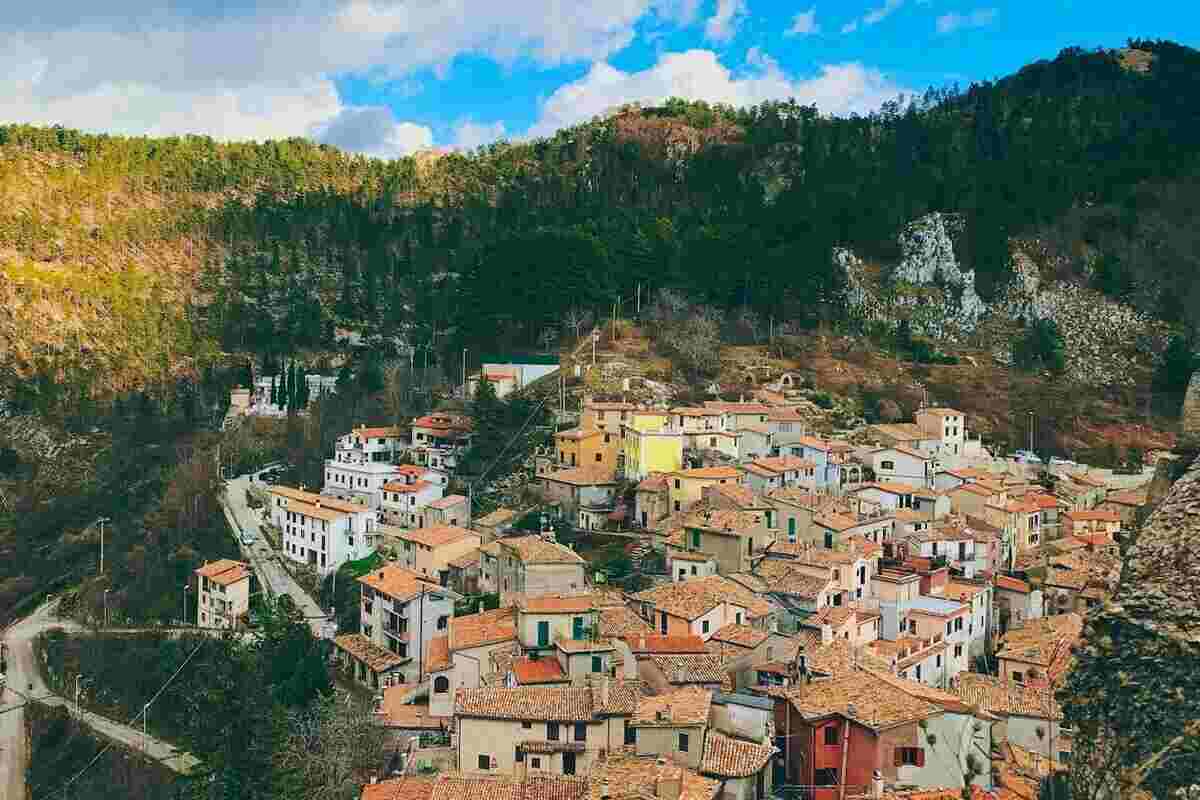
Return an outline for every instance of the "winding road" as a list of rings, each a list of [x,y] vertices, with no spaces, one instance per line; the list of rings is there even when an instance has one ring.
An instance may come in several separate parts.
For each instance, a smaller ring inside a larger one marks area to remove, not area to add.
[[[34,653],[33,642],[41,633],[56,629],[83,632],[78,623],[55,616],[58,599],[51,599],[29,616],[14,623],[3,632],[3,640],[7,646],[7,681],[0,704],[0,795],[7,800],[23,800],[26,796],[26,773],[29,756],[23,706],[31,697],[51,706],[71,706],[70,701],[51,693],[44,681]],[[141,730],[91,712],[84,712],[83,721],[99,734],[137,750],[145,749],[149,756],[177,773],[187,773],[199,762],[194,756],[152,736],[143,737]]]

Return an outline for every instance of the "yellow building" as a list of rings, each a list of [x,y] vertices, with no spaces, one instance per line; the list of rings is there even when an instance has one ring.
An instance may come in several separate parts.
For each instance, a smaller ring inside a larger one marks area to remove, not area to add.
[[[742,472],[737,467],[709,467],[675,471],[667,475],[670,482],[670,499],[672,512],[685,510],[700,499],[704,487],[725,484],[740,484],[742,480]]]
[[[666,425],[667,417],[663,415],[638,415],[621,428],[623,477],[628,480],[640,481],[655,472],[668,473],[679,471],[682,466],[684,439],[682,432]]]
[[[598,429],[573,428],[555,433],[556,455],[558,467],[569,468],[593,465],[613,469],[615,460],[612,456],[611,449],[603,440],[612,436]]]

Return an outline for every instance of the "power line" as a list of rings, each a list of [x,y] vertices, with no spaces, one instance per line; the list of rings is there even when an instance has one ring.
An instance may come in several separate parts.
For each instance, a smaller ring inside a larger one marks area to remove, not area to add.
[[[199,651],[202,645],[196,647],[163,685],[132,719],[126,727],[130,727],[144,714],[148,708],[169,686]],[[68,789],[113,746],[113,742],[110,741],[77,773],[62,787],[64,798]]]

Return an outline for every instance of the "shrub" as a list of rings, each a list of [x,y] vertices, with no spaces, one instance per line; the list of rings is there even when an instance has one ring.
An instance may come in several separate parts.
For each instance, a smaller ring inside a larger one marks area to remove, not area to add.
[[[1061,372],[1065,367],[1065,356],[1063,339],[1054,320],[1043,319],[1035,321],[1017,341],[1013,343],[1012,352],[1014,365],[1021,369],[1028,370],[1039,368],[1048,369],[1054,372]]]
[[[814,404],[823,409],[831,409],[835,403],[832,398],[828,393],[822,392],[818,392],[810,398]]]

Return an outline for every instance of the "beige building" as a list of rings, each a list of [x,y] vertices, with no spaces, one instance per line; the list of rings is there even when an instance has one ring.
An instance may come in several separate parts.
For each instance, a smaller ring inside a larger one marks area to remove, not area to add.
[[[491,666],[493,654],[512,651],[519,646],[516,640],[516,610],[508,607],[450,619],[446,634],[430,639],[425,671],[430,677],[430,714],[440,717],[449,717],[453,715],[455,692],[459,689],[473,689],[481,686],[485,677],[493,673]]]
[[[723,484],[740,484],[742,480],[742,471],[735,467],[708,467],[678,471],[667,475],[670,482],[669,493],[672,512],[685,511],[702,498],[703,488]]]
[[[497,540],[481,548],[480,587],[484,592],[505,594],[512,593],[531,595],[544,594],[560,594],[582,591],[585,587],[584,574],[585,562],[579,555],[569,548],[536,535]]]
[[[525,651],[547,651],[555,647],[555,643],[561,640],[584,640],[596,637],[598,612],[595,598],[589,594],[577,595],[547,595],[525,596],[517,599],[517,638]]]
[[[703,756],[704,736],[707,729],[712,700],[712,692],[701,688],[688,687],[650,697],[644,697],[639,700],[631,722],[636,740],[636,751],[639,756],[666,756],[693,770],[699,767]]]
[[[249,611],[250,582],[251,572],[245,563],[227,559],[207,563],[196,569],[198,597],[197,610],[197,626],[204,627],[234,629]]]
[[[719,574],[750,571],[753,555],[775,541],[775,533],[767,527],[767,513],[708,507],[706,502],[705,508],[686,515],[679,528],[667,541],[668,557],[684,552],[705,554],[715,560]]]
[[[773,609],[770,604],[739,584],[722,576],[709,576],[665,585],[643,591],[633,596],[644,619],[649,620],[659,634],[678,636],[694,635],[706,640],[719,629],[729,624],[747,625],[769,631],[774,627]]]
[[[476,772],[532,777],[537,775],[558,776],[588,775],[598,763],[600,750],[608,752],[621,748],[631,738],[629,722],[641,695],[640,682],[615,682],[602,677],[588,688],[552,688],[536,687],[468,689],[457,692],[454,708],[458,761],[461,768]]]
[[[466,496],[454,494],[440,498],[429,503],[426,510],[426,524],[431,527],[442,526],[457,526],[464,527],[470,525],[470,514],[469,501]]]
[[[1062,531],[1065,536],[1073,536],[1092,540],[1096,537],[1114,537],[1120,532],[1122,521],[1121,515],[1114,511],[1073,511],[1063,513]]]
[[[460,527],[449,525],[438,525],[410,530],[388,526],[378,527],[385,543],[396,553],[396,560],[399,565],[435,582],[445,585],[450,561],[475,550],[482,542],[480,535]]]

